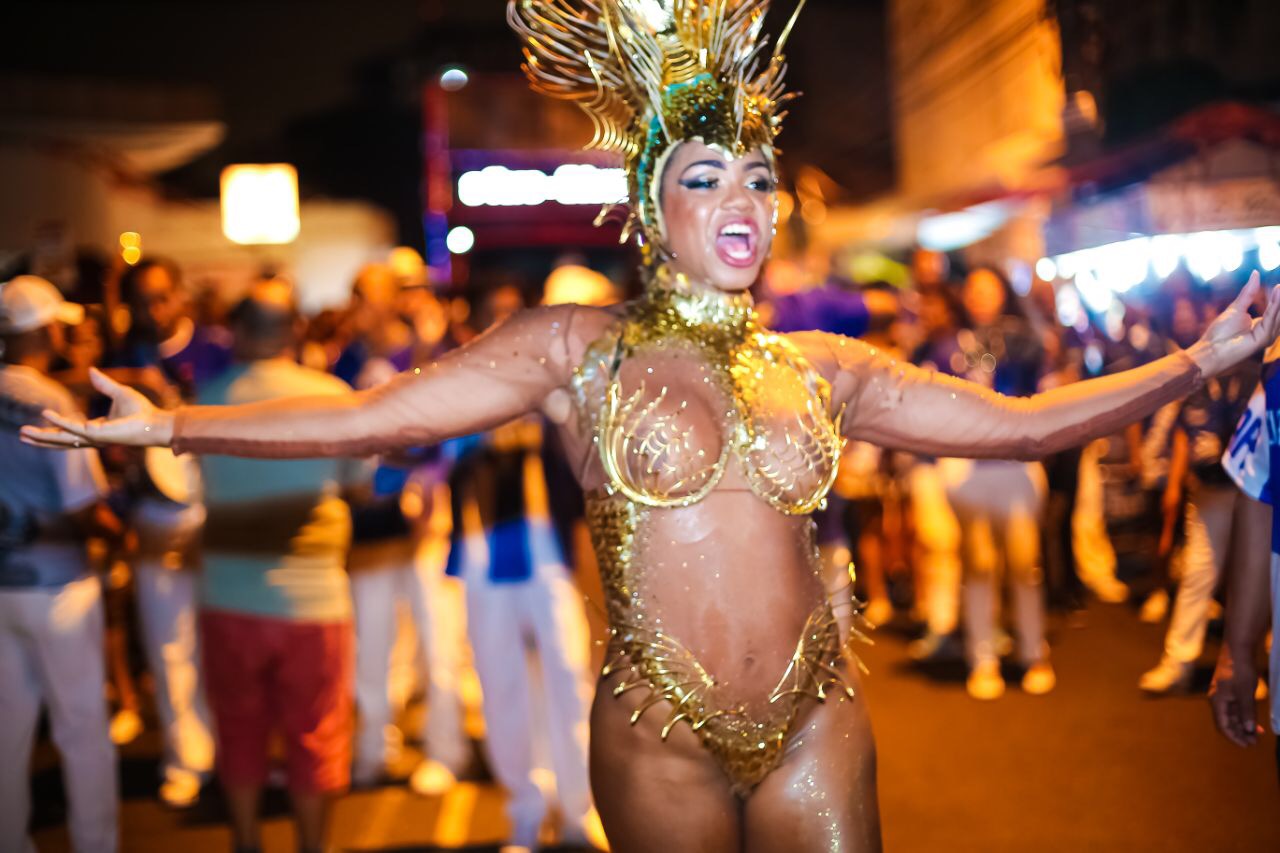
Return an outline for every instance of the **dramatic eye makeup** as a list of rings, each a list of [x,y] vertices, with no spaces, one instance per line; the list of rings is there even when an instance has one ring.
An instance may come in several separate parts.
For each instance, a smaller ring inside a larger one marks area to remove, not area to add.
[[[714,189],[718,187],[727,168],[723,162],[711,159],[694,162],[685,167],[678,182],[682,187],[692,190],[703,190]],[[769,165],[763,161],[756,161],[747,165],[746,185],[753,190],[767,193],[776,190],[776,179]],[[689,171],[700,168],[715,169],[715,173],[702,172],[690,175]]]

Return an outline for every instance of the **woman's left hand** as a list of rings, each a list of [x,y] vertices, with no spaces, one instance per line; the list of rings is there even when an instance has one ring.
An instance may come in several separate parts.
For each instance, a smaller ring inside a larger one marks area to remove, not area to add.
[[[1198,341],[1187,349],[1187,353],[1196,363],[1205,378],[1212,377],[1234,366],[1269,344],[1280,334],[1280,286],[1273,288],[1268,296],[1263,316],[1255,319],[1249,315],[1249,308],[1261,288],[1259,275],[1255,272],[1235,300],[1212,322]]]

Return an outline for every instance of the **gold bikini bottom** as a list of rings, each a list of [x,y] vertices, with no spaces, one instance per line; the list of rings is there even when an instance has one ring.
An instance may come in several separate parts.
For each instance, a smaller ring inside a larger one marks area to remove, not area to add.
[[[602,675],[624,674],[613,690],[615,697],[635,689],[648,690],[648,695],[630,716],[633,725],[653,706],[667,701],[670,709],[660,734],[664,740],[679,722],[687,722],[722,768],[736,794],[746,796],[780,761],[804,699],[825,700],[832,689],[851,697],[855,694],[843,667],[858,661],[840,635],[840,628],[830,604],[824,601],[809,617],[785,671],[767,698],[768,710],[764,715],[754,714],[741,705],[720,706],[715,700],[717,683],[687,648],[660,628],[646,624],[639,596],[632,583],[636,532],[643,508],[620,497],[588,500],[587,515],[598,557],[610,620],[609,655]],[[865,637],[855,626],[848,641]]]

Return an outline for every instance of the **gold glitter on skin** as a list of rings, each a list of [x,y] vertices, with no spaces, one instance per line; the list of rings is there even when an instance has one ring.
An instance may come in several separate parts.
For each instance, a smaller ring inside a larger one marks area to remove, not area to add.
[[[587,518],[599,564],[610,624],[609,658],[601,675],[624,674],[612,691],[616,697],[638,688],[649,692],[630,717],[633,726],[648,709],[665,701],[670,706],[660,734],[664,740],[678,723],[686,722],[725,772],[735,793],[745,797],[774,767],[782,757],[802,702],[807,698],[824,701],[832,687],[852,699],[854,690],[842,671],[849,658],[856,662],[848,643],[866,637],[855,627],[848,641],[842,641],[832,606],[825,600],[810,614],[785,670],[766,700],[771,713],[762,718],[752,715],[744,705],[719,702],[717,682],[681,642],[663,629],[641,593],[645,563],[641,543],[649,509],[618,495],[588,499]],[[815,575],[820,571],[811,523],[807,528]]]

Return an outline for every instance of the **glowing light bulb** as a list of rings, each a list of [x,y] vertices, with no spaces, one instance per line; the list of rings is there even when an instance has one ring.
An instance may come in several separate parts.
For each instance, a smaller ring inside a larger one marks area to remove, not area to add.
[[[465,226],[456,226],[449,231],[446,237],[446,245],[449,251],[454,254],[464,254],[470,251],[474,247],[475,239],[474,231]]]

